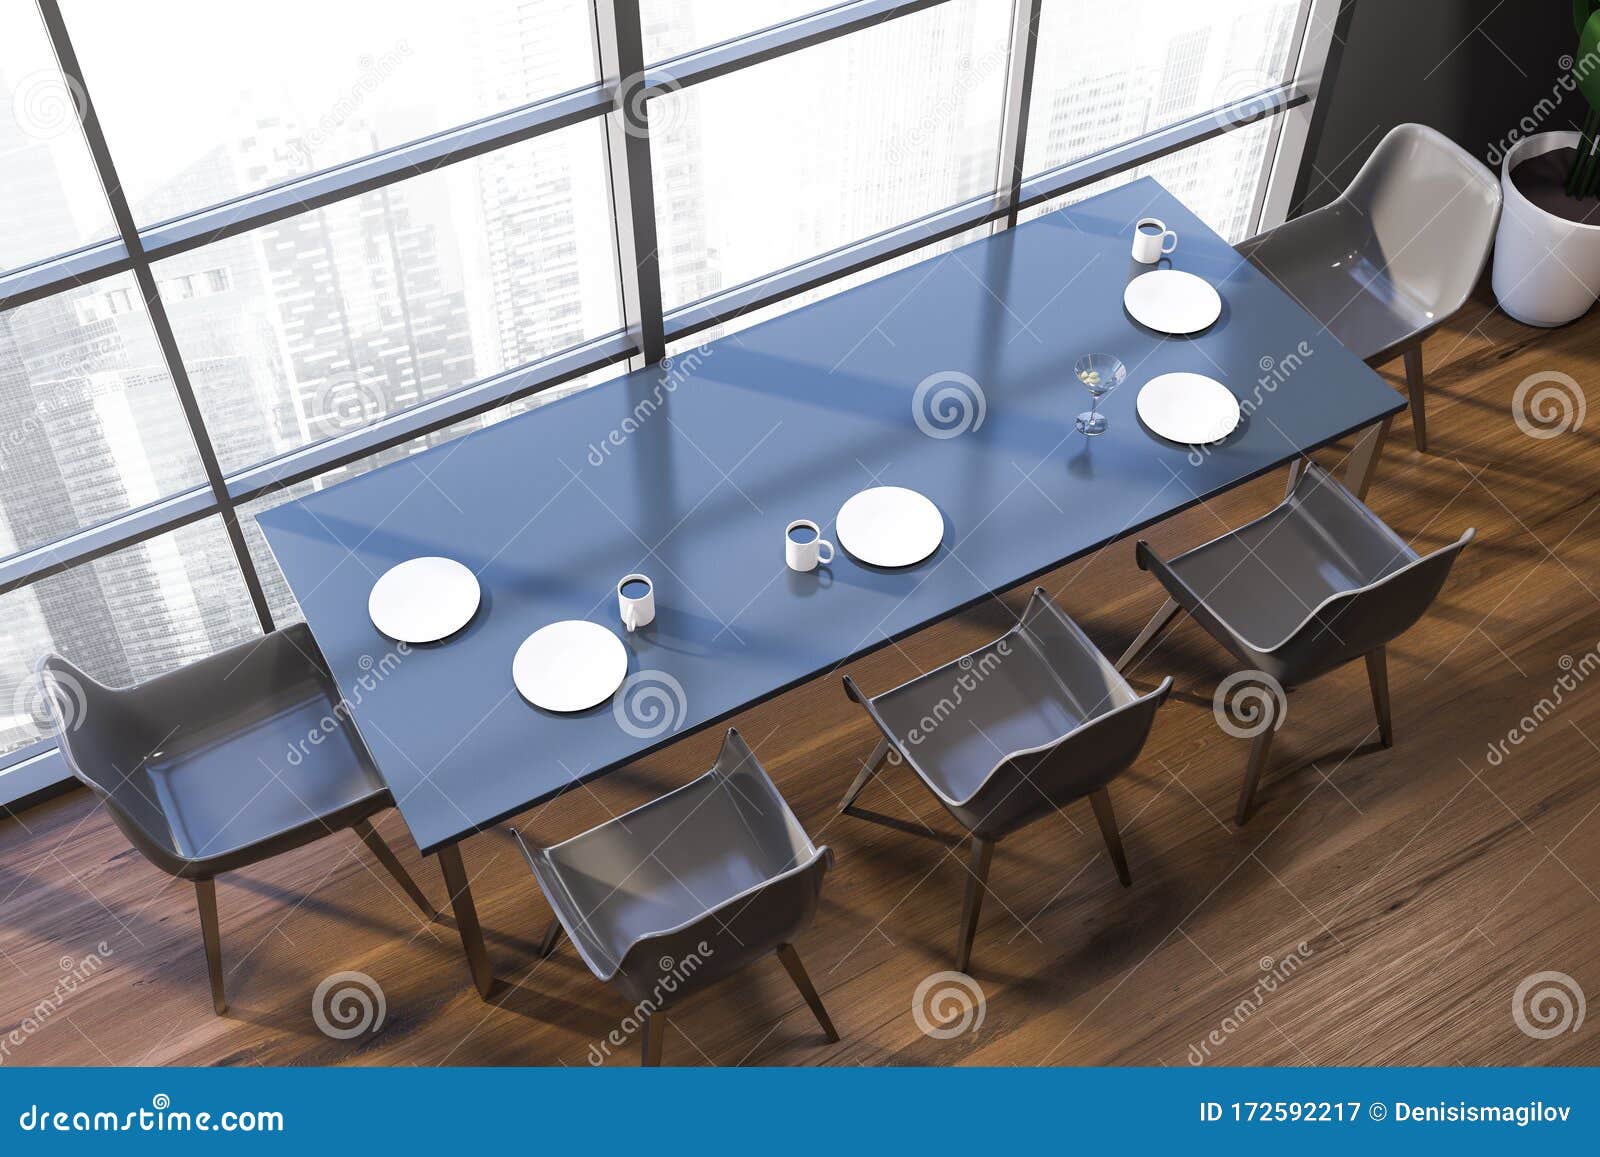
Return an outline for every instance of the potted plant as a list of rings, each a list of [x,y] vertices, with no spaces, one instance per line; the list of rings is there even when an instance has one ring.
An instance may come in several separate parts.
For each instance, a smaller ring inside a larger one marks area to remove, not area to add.
[[[1581,93],[1588,106],[1581,131],[1544,132],[1522,138],[1506,151],[1500,164],[1504,205],[1496,236],[1492,284],[1501,308],[1516,320],[1535,326],[1558,326],[1584,315],[1600,294],[1600,0],[1571,0],[1580,45],[1561,87]]]

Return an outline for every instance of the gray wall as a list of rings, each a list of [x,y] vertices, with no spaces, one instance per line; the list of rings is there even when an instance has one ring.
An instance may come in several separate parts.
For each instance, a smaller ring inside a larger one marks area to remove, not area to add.
[[[1499,150],[1509,146],[1509,135],[1546,100],[1559,102],[1555,114],[1540,118],[1539,129],[1574,128],[1584,109],[1581,97],[1563,92],[1558,83],[1564,71],[1560,62],[1577,48],[1570,0],[1357,0],[1319,138],[1314,142],[1298,211],[1325,203],[1344,187],[1385,132],[1398,123],[1416,121],[1442,131],[1485,162],[1498,168]]]

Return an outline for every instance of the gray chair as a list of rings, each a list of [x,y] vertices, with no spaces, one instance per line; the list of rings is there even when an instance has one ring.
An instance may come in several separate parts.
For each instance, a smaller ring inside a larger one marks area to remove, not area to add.
[[[967,971],[995,842],[1078,799],[1088,797],[1120,881],[1129,887],[1131,879],[1107,785],[1136,760],[1172,681],[1168,679],[1146,695],[1137,694],[1069,617],[1059,610],[1042,589],[1036,588],[1018,624],[995,642],[887,692],[868,698],[848,675],[843,678],[846,694],[864,707],[884,736],[838,806],[846,812],[893,752],[917,774],[935,797],[971,836],[968,877],[957,941],[956,969]]]
[[[793,944],[817,911],[824,874],[833,865],[830,849],[815,846],[737,731],[729,729],[714,767],[691,783],[560,844],[534,848],[517,833],[520,846],[554,914],[540,953],[549,955],[565,932],[594,976],[620,990],[641,1022],[642,1064],[660,1064],[667,1007],[769,954],[775,952],[831,1042],[839,1038]]]
[[[1260,519],[1166,561],[1141,540],[1136,547],[1137,564],[1157,577],[1171,596],[1116,664],[1124,672],[1185,610],[1249,671],[1265,677],[1248,721],[1253,740],[1235,817],[1241,825],[1248,819],[1274,734],[1282,722],[1283,706],[1278,695],[1357,658],[1365,658],[1382,746],[1393,742],[1385,646],[1421,618],[1442,587],[1459,553],[1475,536],[1470,528],[1456,541],[1421,557],[1322,467],[1307,461],[1285,501]]]
[[[1344,193],[1329,204],[1240,243],[1236,249],[1323,323],[1340,342],[1375,367],[1403,355],[1416,445],[1426,451],[1427,443],[1421,341],[1465,304],[1489,258],[1501,210],[1502,194],[1497,177],[1466,151],[1435,130],[1418,124],[1401,124],[1386,134]]]
[[[156,867],[195,886],[215,1012],[226,1009],[214,879],[220,873],[253,865],[347,828],[352,829],[430,921],[437,913],[368,820],[394,804],[360,738],[346,720],[339,695],[308,628],[299,623],[126,690],[105,687],[56,654],[42,659],[38,670],[52,708],[59,748],[72,773],[98,798],[135,848]]]

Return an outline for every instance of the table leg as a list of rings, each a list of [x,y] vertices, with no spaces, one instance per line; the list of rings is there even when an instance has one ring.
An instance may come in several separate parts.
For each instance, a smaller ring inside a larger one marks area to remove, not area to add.
[[[1393,420],[1392,415],[1369,427],[1360,435],[1350,456],[1345,475],[1345,486],[1360,499],[1364,501],[1370,487],[1382,446]]]
[[[459,933],[475,986],[482,997],[488,999],[494,982],[485,942],[471,893],[469,881],[462,858],[459,844],[448,844],[441,848],[437,855]]]
[[[1290,462],[1288,470],[1285,494],[1285,498],[1291,496],[1301,474],[1304,458],[1296,458]]]

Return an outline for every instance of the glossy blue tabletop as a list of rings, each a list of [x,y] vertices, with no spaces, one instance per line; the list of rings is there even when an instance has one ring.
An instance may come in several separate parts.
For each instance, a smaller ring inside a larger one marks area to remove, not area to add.
[[[635,373],[262,514],[259,521],[418,845],[428,853],[751,704],[1402,409],[1400,396],[1155,182],[1143,179],[678,356],[672,364]],[[784,566],[784,527],[795,518],[816,519],[828,539],[843,501],[878,483],[910,487],[930,497],[945,516],[946,539],[927,561],[898,571],[872,568],[841,552],[829,568],[803,575]],[[525,702],[511,682],[512,655],[540,626],[574,617],[613,627],[626,643],[630,681],[614,700],[573,716],[548,713]],[[368,591],[387,568],[418,555],[448,555],[477,572],[484,597],[474,620],[451,640],[398,653],[367,617]],[[1152,213],[1181,236],[1171,263],[1216,285],[1225,304],[1219,321],[1195,338],[1169,338],[1141,328],[1123,311],[1122,290],[1143,267],[1128,258],[1133,221]],[[1137,390],[1157,373],[1203,372],[1227,384],[1250,412],[1231,437],[1203,453],[1155,437],[1135,416]],[[1110,430],[1090,440],[1072,426],[1089,399],[1071,371],[1082,353],[1113,352],[1130,368],[1126,383],[1102,402]],[[655,580],[656,621],[631,636],[619,624],[615,583],[636,570]],[[982,405],[940,407],[942,388],[968,389],[959,374],[978,384]]]

